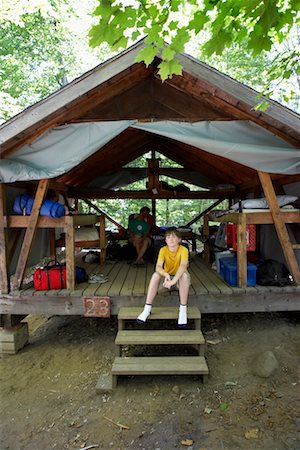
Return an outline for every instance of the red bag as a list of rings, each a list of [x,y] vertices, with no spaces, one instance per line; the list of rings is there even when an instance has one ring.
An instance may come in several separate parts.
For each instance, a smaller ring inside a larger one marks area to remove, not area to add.
[[[37,269],[34,274],[33,277],[34,286],[35,290],[45,290],[58,289],[62,289],[66,288],[66,266],[54,261],[50,261],[46,267]]]

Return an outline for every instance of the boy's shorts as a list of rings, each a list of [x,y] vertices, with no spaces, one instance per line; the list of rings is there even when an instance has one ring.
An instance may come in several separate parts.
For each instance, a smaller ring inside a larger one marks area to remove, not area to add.
[[[163,284],[165,280],[165,278],[163,277],[161,277],[160,284],[158,290],[168,289],[164,287]],[[187,272],[185,272],[188,278],[188,284],[190,287],[191,283],[191,277],[189,273]],[[170,290],[175,289],[179,289],[179,285],[178,280],[175,286],[174,284],[170,289]],[[174,276],[171,276],[171,278],[172,280]]]

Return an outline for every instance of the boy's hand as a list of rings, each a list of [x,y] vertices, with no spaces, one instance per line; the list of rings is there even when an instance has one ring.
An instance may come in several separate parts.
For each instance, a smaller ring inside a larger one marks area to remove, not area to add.
[[[173,284],[170,275],[168,274],[165,278],[163,285],[166,288],[170,289]]]

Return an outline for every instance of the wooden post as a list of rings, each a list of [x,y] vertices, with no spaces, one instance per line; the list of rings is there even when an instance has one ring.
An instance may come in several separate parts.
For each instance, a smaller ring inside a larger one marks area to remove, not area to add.
[[[159,190],[159,159],[148,159],[147,177],[148,179],[148,190],[152,190],[154,189]]]
[[[300,271],[299,267],[289,236],[285,223],[278,204],[275,192],[273,186],[271,178],[269,173],[262,172],[258,172],[259,178],[266,198],[268,203],[278,237],[286,260],[287,265],[295,283],[300,285]]]
[[[237,225],[237,259],[238,275],[237,273],[238,279],[238,286],[245,288],[247,285],[247,254],[246,231],[246,215],[240,212],[239,219]]]
[[[204,248],[204,261],[208,266],[210,263],[210,258],[209,239],[209,219],[207,213],[205,216],[204,214],[203,229]]]
[[[152,211],[153,221],[153,225],[156,226],[156,199],[154,198],[152,198],[152,209],[151,213]]]
[[[43,179],[39,181],[39,182],[28,226],[26,230],[19,257],[15,274],[15,277],[13,285],[14,289],[20,289],[24,276],[28,259],[34,238],[36,231],[37,227],[37,223],[39,218],[40,209],[46,194],[48,187],[49,183],[49,179]]]
[[[5,185],[2,183],[0,183],[0,289],[1,293],[8,293],[10,289],[9,282],[8,264],[7,251],[7,230],[5,230],[4,221],[6,214],[6,196]]]
[[[99,235],[100,233],[100,263],[101,265],[105,263],[106,255],[106,245],[105,226],[105,218],[102,214],[100,217],[99,215],[100,230]]]
[[[74,290],[75,284],[75,240],[74,221],[73,216],[65,216],[65,234],[66,256],[66,286],[68,290]]]
[[[56,254],[55,237],[55,231],[57,231],[53,228],[49,228],[49,243],[50,259],[52,260],[56,260]]]

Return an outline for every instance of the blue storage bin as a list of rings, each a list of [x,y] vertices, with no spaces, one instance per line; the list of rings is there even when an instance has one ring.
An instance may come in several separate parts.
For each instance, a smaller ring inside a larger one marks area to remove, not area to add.
[[[237,261],[235,256],[225,256],[227,257],[220,258],[219,261],[220,274],[225,280],[225,265],[230,262],[235,262],[233,263],[237,264]]]
[[[237,286],[237,261],[232,259],[229,260],[224,262],[224,278],[227,283],[231,286]],[[255,286],[256,284],[256,275],[257,267],[253,264],[249,262],[247,262],[247,286]]]

